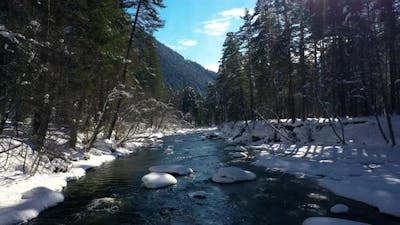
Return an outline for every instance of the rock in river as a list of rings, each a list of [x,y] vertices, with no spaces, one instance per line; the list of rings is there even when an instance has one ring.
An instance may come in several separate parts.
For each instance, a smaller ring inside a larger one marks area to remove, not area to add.
[[[332,213],[339,214],[348,213],[349,209],[349,207],[343,204],[338,204],[334,205],[334,206],[330,208],[330,212]]]
[[[306,219],[303,223],[303,225],[371,225],[369,224],[358,222],[342,219],[326,217],[313,217]]]
[[[166,187],[167,186],[173,185],[177,183],[177,181],[175,177],[167,173],[162,173],[152,172],[142,177],[142,181],[143,181],[145,187],[153,189]]]
[[[207,193],[204,191],[195,191],[197,192],[192,192],[188,194],[190,198],[194,198],[205,199],[207,197]]]
[[[256,179],[256,175],[252,172],[236,167],[224,167],[219,169],[217,173],[213,175],[212,180],[213,182],[220,183],[231,183],[243,181],[250,181]]]
[[[149,171],[153,172],[166,173],[177,175],[188,175],[194,172],[193,171],[191,168],[180,165],[159,165],[157,166],[153,166],[149,168]]]

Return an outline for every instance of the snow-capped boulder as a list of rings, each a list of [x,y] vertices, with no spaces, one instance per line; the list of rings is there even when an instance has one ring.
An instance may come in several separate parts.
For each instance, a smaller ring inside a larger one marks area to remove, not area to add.
[[[325,217],[313,217],[306,219],[303,223],[303,225],[371,225],[365,223],[352,221],[348,220],[335,218]]]
[[[143,181],[145,187],[152,189],[161,188],[176,184],[177,182],[176,178],[171,175],[167,173],[162,173],[152,172],[142,177],[142,181]]]
[[[248,156],[249,155],[245,152],[230,152],[229,155],[233,158],[247,158]]]
[[[225,151],[229,151],[242,152],[246,152],[247,150],[245,147],[241,146],[228,146],[224,148]]]
[[[207,193],[204,191],[195,191],[197,192],[192,192],[187,195],[191,198],[196,198],[205,199],[207,197]]]
[[[188,175],[194,172],[193,171],[191,168],[181,165],[159,165],[157,166],[153,166],[149,168],[149,171],[153,172],[166,173],[177,175]]]
[[[334,206],[330,208],[330,212],[332,213],[339,214],[348,213],[349,209],[350,208],[346,205],[342,204],[338,204],[334,205]]]
[[[51,190],[45,187],[37,187],[23,193],[21,197],[21,199],[28,199],[43,198],[56,199],[60,201],[63,201],[64,198],[62,194],[58,192]]]
[[[21,194],[21,199],[23,199],[19,204],[7,207],[2,209],[0,215],[0,224],[19,224],[24,223],[33,218],[37,217],[41,211],[45,209],[56,205],[64,200],[64,197],[62,193],[49,189],[45,187],[37,187],[32,189]]]
[[[243,181],[250,181],[256,179],[256,175],[252,172],[236,167],[224,167],[219,169],[217,173],[213,175],[212,180],[213,182],[220,183],[231,183]]]

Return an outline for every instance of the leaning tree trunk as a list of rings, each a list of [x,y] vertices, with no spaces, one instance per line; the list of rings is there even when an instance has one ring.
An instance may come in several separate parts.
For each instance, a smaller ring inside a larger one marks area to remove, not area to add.
[[[124,84],[126,81],[126,76],[128,69],[128,63],[130,56],[133,42],[134,36],[136,29],[141,6],[143,0],[139,0],[132,29],[130,37],[124,62],[124,67],[122,72],[121,81]],[[122,96],[117,100],[115,110],[111,118],[111,122],[108,130],[107,137],[107,138],[111,138],[113,130],[114,130],[119,114],[122,103]]]

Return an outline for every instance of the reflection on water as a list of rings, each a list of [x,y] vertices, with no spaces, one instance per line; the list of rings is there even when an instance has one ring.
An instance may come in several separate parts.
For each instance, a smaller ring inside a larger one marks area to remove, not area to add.
[[[103,224],[112,225],[147,224],[163,225],[168,224],[199,224],[222,225],[229,224],[300,225],[305,218],[312,216],[335,216],[328,213],[330,207],[337,203],[344,203],[350,206],[350,216],[338,216],[343,218],[366,222],[377,225],[400,225],[399,219],[379,214],[376,209],[353,201],[338,197],[318,186],[310,180],[297,178],[289,175],[277,172],[266,172],[262,169],[250,166],[248,162],[231,161],[226,151],[222,151],[224,145],[223,141],[210,140],[202,141],[199,135],[183,135],[165,138],[165,149],[153,150],[145,150],[128,157],[120,159],[88,172],[86,177],[78,181],[70,182],[64,192],[66,197],[65,201],[59,205],[45,211],[37,218],[28,223],[30,225],[49,224],[99,225]],[[193,168],[196,173],[185,177],[178,177],[178,184],[168,188],[157,190],[149,190],[141,187],[141,177],[148,172],[147,167],[160,164],[181,164]],[[259,178],[255,181],[228,185],[211,183],[210,178],[217,168],[226,164],[232,164],[255,172]],[[195,191],[204,191],[208,194],[206,199],[192,199],[187,194]]]

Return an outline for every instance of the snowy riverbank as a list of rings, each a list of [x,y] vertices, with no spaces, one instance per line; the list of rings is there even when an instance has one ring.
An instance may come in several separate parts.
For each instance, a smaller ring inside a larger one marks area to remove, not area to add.
[[[278,143],[268,142],[274,138],[274,131],[263,122],[248,125],[251,129],[244,130],[245,123],[226,123],[221,130],[222,136],[232,143],[245,145],[247,149],[252,150],[257,159],[252,164],[271,170],[277,170],[301,176],[308,176],[318,181],[319,185],[328,189],[338,195],[369,204],[378,208],[380,212],[400,217],[400,161],[400,148],[388,145],[382,137],[374,118],[369,118],[344,119],[344,132],[347,145],[341,145],[326,120],[320,119],[311,119],[304,123],[299,121],[293,124],[282,121],[282,126],[290,126],[298,140],[295,144],[284,140]],[[394,133],[399,144],[400,124],[400,117],[396,116],[393,120]],[[385,123],[381,124],[386,131]],[[310,138],[313,142],[307,142]]]
[[[105,163],[110,162],[121,156],[126,156],[135,152],[141,147],[156,147],[162,145],[162,138],[167,135],[182,134],[196,132],[196,130],[187,129],[183,130],[153,133],[142,133],[136,136],[134,140],[124,145],[124,147],[117,147],[115,141],[104,139],[98,141],[88,154],[84,154],[80,152],[72,150],[64,149],[62,153],[67,160],[66,161],[57,159],[51,161],[47,158],[43,159],[36,174],[31,176],[29,172],[32,164],[36,156],[31,151],[28,146],[21,145],[21,143],[15,140],[4,140],[2,144],[6,145],[19,146],[8,155],[6,153],[0,154],[0,165],[2,165],[0,172],[0,225],[16,224],[28,221],[33,218],[37,217],[40,212],[63,201],[65,196],[61,193],[68,181],[79,179],[85,175],[88,169],[100,166]],[[24,167],[24,161],[27,166]]]

